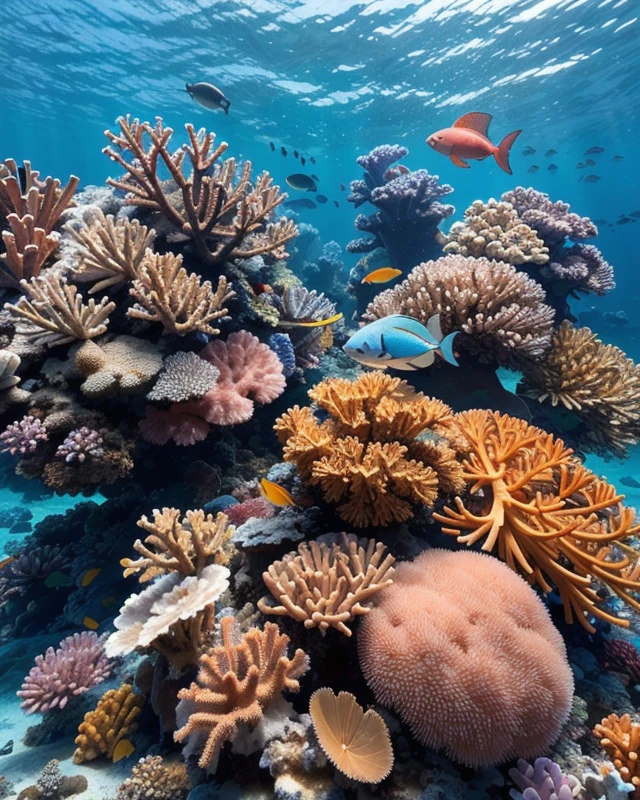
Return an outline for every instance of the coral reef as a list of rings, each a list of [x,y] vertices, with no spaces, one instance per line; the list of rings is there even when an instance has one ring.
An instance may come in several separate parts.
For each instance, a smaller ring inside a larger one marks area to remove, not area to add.
[[[106,397],[118,394],[134,394],[144,391],[153,377],[158,374],[162,366],[162,357],[156,345],[134,337],[122,335],[109,342],[98,344],[92,341],[85,342],[76,352],[75,363],[78,370],[86,379],[81,386],[82,392],[89,397]]]
[[[296,364],[302,367],[317,366],[320,354],[330,345],[326,341],[327,333],[331,331],[331,327],[305,328],[304,324],[331,318],[336,314],[336,305],[322,293],[297,285],[285,286],[281,295],[275,294],[270,295],[269,299],[278,312],[278,326],[287,329],[295,355]]]
[[[150,755],[142,759],[133,767],[131,777],[127,778],[119,788],[114,800],[169,800],[186,800],[190,787],[185,765],[180,763],[165,764],[161,756],[154,756]]]
[[[66,776],[61,773],[58,759],[53,759],[45,765],[35,785],[23,790],[18,797],[21,800],[59,800],[84,793],[88,787],[88,782],[85,776],[80,775],[72,776]]]
[[[156,402],[166,401],[175,403],[199,398],[215,387],[220,374],[216,367],[192,352],[179,352],[166,358],[163,363],[162,371],[152,390],[147,395],[147,399]]]
[[[640,750],[640,723],[633,721],[629,714],[624,714],[621,718],[616,714],[611,714],[594,727],[593,734],[600,740],[600,744],[618,770],[624,781],[632,784],[637,791],[640,784],[640,764],[638,758],[638,754]]]
[[[538,758],[532,766],[523,759],[519,759],[517,766],[509,771],[509,775],[523,793],[511,791],[510,796],[515,800],[571,800],[580,794],[582,787],[579,780],[573,775],[564,775],[559,765],[548,758]]]
[[[566,203],[559,201],[555,202],[551,201],[548,195],[531,188],[526,188],[520,186],[503,194],[501,199],[514,207],[521,220],[535,230],[542,238],[547,246],[551,249],[565,243],[566,239],[577,240],[582,240],[596,236],[598,231],[594,223],[587,217],[582,217],[576,213],[570,211],[570,206]]]
[[[79,727],[75,743],[77,747],[73,755],[73,761],[77,764],[104,756],[112,758],[117,744],[135,730],[144,701],[143,696],[135,694],[132,685],[124,684],[117,689],[108,690],[99,701],[95,709],[87,713]]]
[[[294,374],[296,369],[296,353],[291,339],[289,335],[285,333],[274,333],[269,338],[268,342],[269,346],[277,355],[282,365],[283,373],[286,378]]]
[[[48,434],[45,425],[38,419],[31,415],[27,415],[20,420],[9,425],[5,431],[0,435],[0,452],[8,452],[12,455],[20,454],[24,456],[28,454],[33,453],[37,450],[39,442],[48,440]]]
[[[76,462],[83,463],[88,459],[100,459],[104,454],[102,447],[103,440],[98,432],[83,426],[83,427],[73,430],[56,450],[56,457],[64,459],[68,463]]]

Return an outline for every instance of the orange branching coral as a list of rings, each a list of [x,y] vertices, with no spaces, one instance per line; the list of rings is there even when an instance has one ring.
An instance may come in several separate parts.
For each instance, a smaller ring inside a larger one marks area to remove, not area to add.
[[[274,562],[262,576],[272,596],[281,604],[275,606],[262,597],[257,606],[265,614],[286,615],[303,622],[306,628],[318,627],[323,636],[329,627],[334,627],[349,638],[353,634],[346,624],[355,617],[368,613],[370,609],[365,603],[377,592],[392,584],[394,558],[390,555],[384,558],[385,546],[372,540],[359,540],[354,536],[343,535],[341,543],[335,543],[331,546],[315,541],[300,544],[297,552],[289,553],[280,561]]]
[[[117,744],[131,733],[137,726],[137,719],[144,703],[144,696],[136,694],[130,684],[122,684],[118,690],[113,689],[106,692],[99,701],[95,710],[88,711],[78,729],[79,733],[75,741],[77,748],[72,759],[76,764],[95,759],[102,755],[112,758]]]
[[[632,720],[629,714],[624,714],[621,718],[616,714],[611,714],[594,727],[593,733],[599,739],[601,745],[625,782],[630,783],[636,788],[633,797],[637,796],[640,785],[640,724]]]
[[[279,697],[282,691],[299,691],[298,679],[308,668],[308,659],[303,650],[297,649],[292,659],[287,658],[288,637],[280,633],[277,624],[266,623],[263,631],[252,627],[237,643],[234,617],[224,617],[221,621],[222,643],[200,658],[200,670],[196,681],[179,692],[178,720],[185,719],[185,724],[176,731],[174,738],[181,742],[189,737],[202,738],[204,743],[199,761],[200,767],[205,768],[213,762],[225,741],[233,741],[241,725],[255,726],[261,719],[264,710]]]
[[[180,510],[173,508],[153,509],[153,522],[144,515],[136,524],[149,534],[143,542],[139,539],[134,543],[134,549],[143,556],[135,560],[124,558],[120,563],[125,568],[124,577],[138,573],[140,584],[170,572],[178,572],[184,576],[200,575],[203,569],[211,564],[227,564],[229,555],[223,548],[232,536],[234,530],[225,514],[218,513],[215,517],[200,510],[193,511],[187,510],[184,519]]]
[[[539,364],[531,365],[526,369],[522,389],[525,394],[535,397],[542,403],[567,409],[583,424],[571,433],[576,442],[587,451],[592,451],[604,456],[613,455],[623,458],[627,455],[627,447],[640,441],[640,367],[621,350],[613,345],[606,345],[588,328],[576,328],[566,320],[553,335],[551,349]]]
[[[285,460],[295,462],[303,480],[320,487],[327,501],[336,504],[341,517],[355,526],[384,525],[410,518],[416,503],[433,505],[439,488],[446,493],[462,489],[462,472],[455,453],[446,439],[452,410],[440,401],[415,392],[406,382],[379,372],[365,374],[352,382],[345,379],[327,379],[309,391],[310,398],[330,414],[330,418],[320,424],[310,408],[294,407],[277,420],[275,428],[284,447]]]
[[[443,524],[443,532],[458,536],[458,541],[471,545],[483,540],[482,550],[491,552],[497,545],[500,557],[514,570],[523,572],[531,583],[539,585],[546,593],[557,587],[563,602],[567,623],[577,618],[590,632],[594,630],[587,616],[594,615],[615,624],[626,626],[627,622],[604,610],[596,588],[603,584],[635,609],[640,610],[640,583],[634,573],[639,553],[625,541],[639,530],[634,511],[622,505],[623,496],[583,466],[564,442],[520,419],[485,410],[475,410],[456,414],[450,426],[466,439],[469,452],[463,460],[464,476],[471,492],[467,498],[456,497],[456,508],[447,507],[433,517]]]

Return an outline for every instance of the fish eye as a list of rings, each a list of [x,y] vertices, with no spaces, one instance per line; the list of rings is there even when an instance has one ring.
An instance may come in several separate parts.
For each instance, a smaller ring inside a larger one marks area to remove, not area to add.
[[[439,140],[441,140],[444,138],[442,137],[444,136],[441,135],[437,136],[438,141]]]

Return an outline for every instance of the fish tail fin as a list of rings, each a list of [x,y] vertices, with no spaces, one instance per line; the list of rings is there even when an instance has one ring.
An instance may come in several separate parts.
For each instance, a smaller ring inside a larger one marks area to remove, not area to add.
[[[509,156],[511,148],[515,141],[522,131],[520,130],[516,130],[504,137],[494,154],[497,163],[505,172],[511,175],[512,173],[509,162]]]
[[[455,366],[459,366],[457,359],[455,357],[453,350],[453,342],[458,332],[456,331],[446,336],[439,344],[439,349],[445,361]]]

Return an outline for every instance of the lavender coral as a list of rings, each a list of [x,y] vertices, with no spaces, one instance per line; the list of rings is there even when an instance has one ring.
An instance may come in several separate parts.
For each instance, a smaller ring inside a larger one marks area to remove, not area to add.
[[[282,365],[284,377],[289,377],[293,375],[296,369],[296,357],[295,350],[289,335],[284,333],[274,333],[269,338],[268,343],[270,347],[277,355]]]
[[[576,213],[570,211],[569,204],[559,201],[555,202],[551,201],[548,195],[532,188],[527,188],[520,186],[503,194],[502,200],[512,204],[516,210],[521,220],[535,230],[541,237],[550,250],[562,244],[569,238],[573,241],[582,240],[596,236],[598,232],[596,225],[587,217],[582,217]]]
[[[328,345],[325,339],[328,328],[321,327],[313,328],[306,328],[302,323],[314,322],[330,318],[336,314],[336,305],[323,294],[296,284],[285,288],[281,296],[273,294],[270,301],[275,305],[280,317],[278,326],[287,330],[296,355],[296,363],[302,367],[315,366],[318,362],[318,357]]]
[[[9,425],[5,431],[0,435],[0,452],[8,452],[12,455],[18,454],[22,456],[34,453],[37,449],[40,442],[47,441],[48,435],[46,428],[42,421],[31,415],[27,415],[20,420]]]
[[[510,797],[514,800],[571,800],[578,796],[582,788],[578,779],[572,775],[564,775],[559,765],[548,758],[541,757],[536,759],[533,766],[523,759],[518,760],[517,767],[510,770],[509,775],[521,791],[510,790]]]
[[[21,705],[27,714],[40,713],[56,708],[63,709],[70,700],[105,680],[111,674],[112,666],[105,653],[104,646],[105,637],[99,637],[93,632],[82,632],[66,638],[61,642],[58,649],[48,648],[45,654],[36,657],[36,664],[27,675],[21,689],[16,693],[23,701]]]
[[[102,447],[103,440],[100,434],[96,431],[83,426],[83,427],[75,429],[69,433],[61,445],[56,450],[56,457],[63,459],[68,463],[84,463],[87,458],[100,458],[104,455],[104,451]]]

